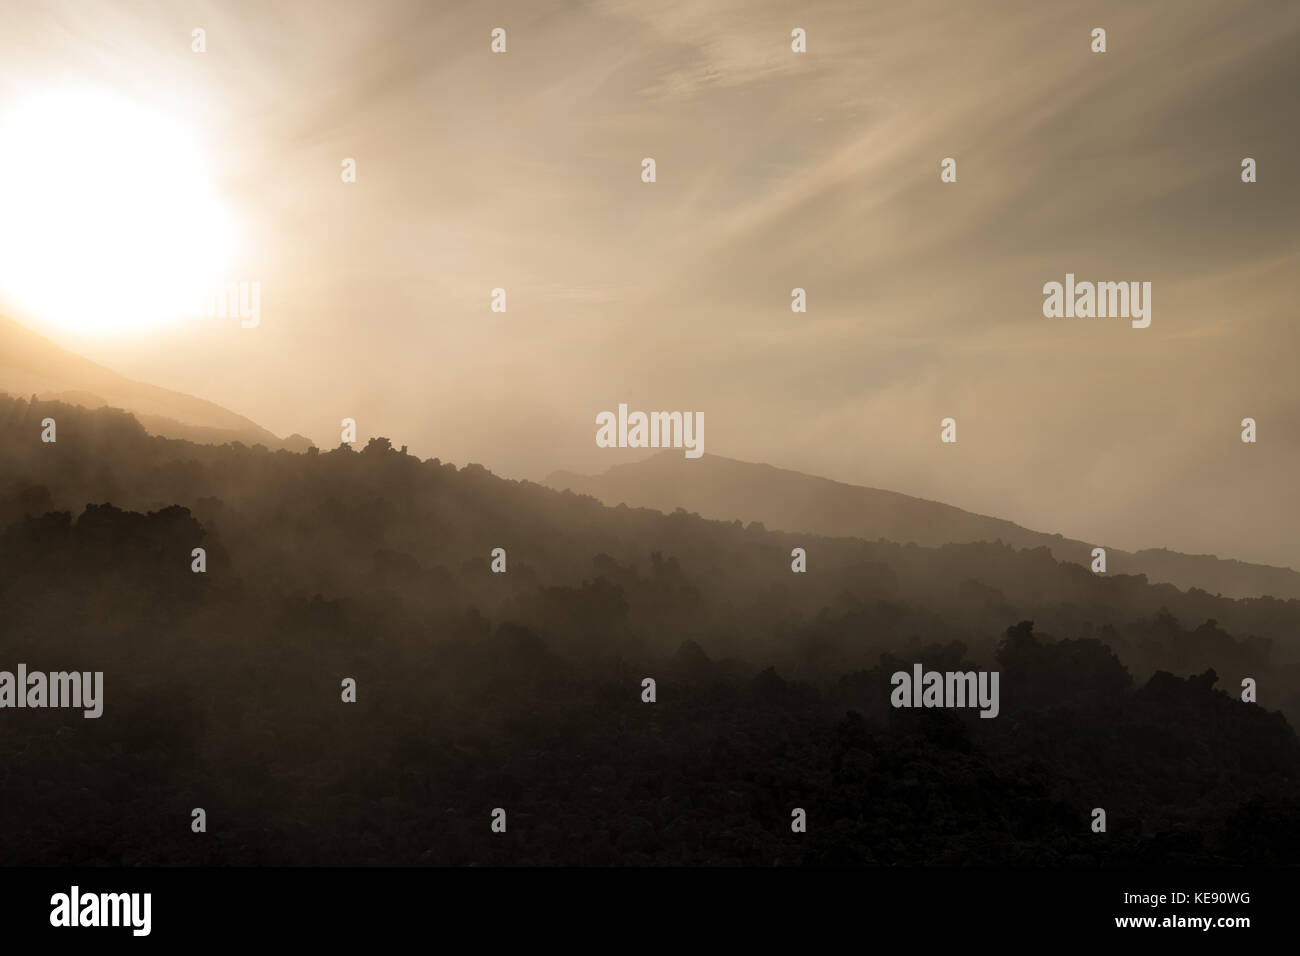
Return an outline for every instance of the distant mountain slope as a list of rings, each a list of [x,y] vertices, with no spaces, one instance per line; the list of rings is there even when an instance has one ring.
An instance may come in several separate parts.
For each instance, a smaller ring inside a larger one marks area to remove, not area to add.
[[[1108,573],[1145,574],[1152,581],[1169,583],[1185,590],[1193,587],[1235,598],[1267,595],[1285,599],[1300,598],[1300,573],[1290,569],[1156,549],[1129,553],[1100,542],[1085,542],[1033,531],[1006,520],[976,514],[945,504],[890,491],[852,485],[763,464],[744,462],[709,454],[692,462],[671,450],[638,462],[614,466],[601,475],[587,476],[562,471],[551,474],[544,483],[551,487],[591,495],[606,504],[648,507],[670,513],[679,507],[707,518],[761,522],[768,529],[879,539],[925,546],[999,540],[1018,548],[1048,547],[1057,560],[1090,565],[1092,547],[1106,547]]]
[[[262,444],[273,450],[305,451],[312,443],[298,434],[282,439],[246,418],[204,399],[135,381],[62,348],[9,319],[0,316],[0,391],[22,398],[35,394],[43,400],[59,401],[94,408],[109,406],[132,411],[150,433],[167,437],[216,444],[238,441],[248,445]]]

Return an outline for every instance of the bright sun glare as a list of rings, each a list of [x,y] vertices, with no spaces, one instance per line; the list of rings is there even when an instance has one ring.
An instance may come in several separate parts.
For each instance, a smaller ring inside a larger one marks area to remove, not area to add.
[[[227,281],[233,244],[233,223],[215,188],[202,149],[186,125],[102,89],[78,88],[43,92],[0,107],[0,300],[50,326],[80,334],[110,334],[147,329],[197,315],[196,305],[218,284]]]

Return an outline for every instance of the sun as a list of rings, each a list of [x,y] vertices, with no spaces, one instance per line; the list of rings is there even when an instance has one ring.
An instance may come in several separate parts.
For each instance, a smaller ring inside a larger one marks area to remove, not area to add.
[[[213,183],[209,161],[189,124],[101,88],[77,87],[40,91],[0,106],[0,302],[44,325],[71,333],[110,335],[149,329],[195,317],[209,291],[227,280],[234,243],[233,219]]]

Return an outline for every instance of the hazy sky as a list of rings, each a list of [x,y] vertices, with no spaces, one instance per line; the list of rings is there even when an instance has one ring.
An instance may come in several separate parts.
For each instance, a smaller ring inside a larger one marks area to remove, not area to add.
[[[146,333],[68,333],[32,310],[8,312],[64,345],[132,377],[213,400],[281,434],[300,432],[332,448],[343,416],[422,455],[482,464],[510,477],[542,478],[554,468],[598,471],[638,454],[595,447],[595,413],[618,407],[705,412],[707,451],[950,502],[1036,528],[1127,548],[1164,547],[1300,566],[1298,351],[1300,6],[1297,2],[716,2],[313,2],[115,3],[74,0],[0,7],[0,104],[67,80],[94,83],[187,124],[202,141],[216,189],[238,227],[231,278],[262,283],[261,327],[205,318]],[[1070,273],[1087,280],[1152,282],[1152,326],[1135,330],[1123,319],[1044,319],[1042,285]],[[940,444],[939,421],[957,419],[958,444]],[[490,53],[490,30],[508,30],[508,54]],[[939,161],[957,159],[958,182],[940,183]],[[1258,444],[1239,441],[1245,416],[1258,420]],[[488,311],[496,286],[508,290],[508,313]],[[807,289],[808,313],[790,312],[793,287]],[[808,53],[790,52],[792,28],[807,30]],[[1090,52],[1092,28],[1107,29],[1108,52]],[[356,157],[357,183],[340,182],[342,158]],[[1239,164],[1256,158],[1259,182],[1242,184]],[[641,159],[657,160],[658,182],[641,183]],[[207,53],[190,52],[192,28],[207,30]]]

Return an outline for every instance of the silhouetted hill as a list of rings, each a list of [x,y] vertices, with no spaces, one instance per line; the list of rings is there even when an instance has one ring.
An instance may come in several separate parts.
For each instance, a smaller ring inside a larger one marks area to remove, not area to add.
[[[1130,553],[1101,542],[1085,542],[1029,530],[1011,522],[968,512],[955,507],[895,492],[852,485],[771,466],[709,455],[688,461],[678,452],[666,451],[635,463],[616,465],[600,475],[588,476],[562,471],[551,474],[544,484],[594,496],[606,504],[653,508],[666,512],[680,507],[710,518],[761,522],[768,528],[828,535],[847,535],[934,547],[950,543],[1002,541],[1017,548],[1047,547],[1058,560],[1090,566],[1093,547],[1106,547],[1109,573],[1146,575],[1150,580],[1236,597],[1300,598],[1300,573],[1290,569],[1242,562],[1209,555],[1187,555],[1161,548]]]
[[[1300,714],[1300,601],[1234,600],[1060,562],[1046,549],[983,543],[925,546],[796,533],[622,506],[397,451],[387,439],[300,454],[234,444],[214,446],[152,436],[126,412],[0,397],[0,667],[104,671],[104,713],[94,721],[64,710],[6,711],[0,750],[0,855],[7,864],[160,864],[1075,864],[1294,862],[1300,859],[1300,744],[1286,715]],[[1005,681],[998,718],[982,719],[972,710],[901,710],[890,705],[892,672],[918,664],[930,670],[998,669]],[[508,809],[509,838],[489,831],[491,808]],[[1106,835],[1091,832],[1089,812],[1100,804],[1110,816]],[[191,834],[189,808],[208,810],[208,833]],[[791,807],[807,810],[808,833],[791,832]],[[792,548],[807,549],[808,572],[791,573]],[[41,442],[43,419],[56,420],[57,442]],[[356,680],[356,702],[341,700],[343,679]],[[1241,699],[1246,679],[1258,683],[1258,703]],[[504,550],[505,572],[492,571],[494,549]],[[206,554],[206,571],[193,571],[195,547]]]
[[[282,439],[248,419],[211,402],[180,393],[137,382],[61,348],[15,322],[0,315],[0,391],[20,398],[35,395],[43,400],[61,401],[93,408],[107,406],[132,411],[151,434],[215,444],[233,441],[304,452],[313,443],[298,434]]]

